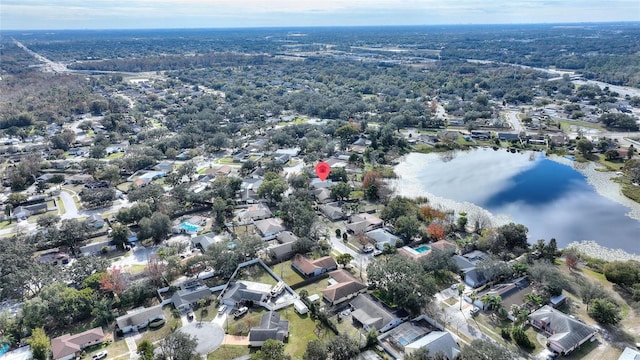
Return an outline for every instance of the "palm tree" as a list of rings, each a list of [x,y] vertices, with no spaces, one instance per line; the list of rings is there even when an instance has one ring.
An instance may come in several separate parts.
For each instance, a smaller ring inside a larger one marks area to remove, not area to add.
[[[497,316],[497,314],[502,308],[502,300],[501,296],[497,295],[492,295],[488,294],[484,296],[483,296],[481,300],[486,307],[489,308],[494,316]]]
[[[458,289],[457,287],[459,298],[461,299],[459,300],[460,306],[460,310],[462,310],[462,296],[464,292],[465,288],[465,285],[463,284],[459,284]]]

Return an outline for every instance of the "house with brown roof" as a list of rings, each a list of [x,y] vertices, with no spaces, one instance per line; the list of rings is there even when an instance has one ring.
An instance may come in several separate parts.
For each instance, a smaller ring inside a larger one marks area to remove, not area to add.
[[[309,259],[301,255],[297,255],[292,262],[292,266],[295,270],[301,274],[306,277],[312,277],[317,276],[330,271],[337,269],[337,264],[334,258],[327,256],[314,260]]]
[[[66,334],[51,340],[51,346],[52,358],[55,360],[69,360],[79,356],[84,349],[92,345],[102,343],[104,338],[104,334],[101,327],[97,327],[74,335]]]
[[[428,245],[434,250],[439,250],[439,251],[451,254],[455,253],[456,249],[456,245],[446,240],[440,240],[430,244]]]
[[[360,294],[366,292],[367,286],[358,280],[350,273],[343,269],[330,272],[329,285],[326,289],[322,290],[323,297],[327,302],[333,306],[341,303],[359,295]]]
[[[365,233],[383,227],[383,220],[373,215],[366,213],[359,213],[361,214],[352,215],[345,226],[348,232],[355,234],[360,234]]]

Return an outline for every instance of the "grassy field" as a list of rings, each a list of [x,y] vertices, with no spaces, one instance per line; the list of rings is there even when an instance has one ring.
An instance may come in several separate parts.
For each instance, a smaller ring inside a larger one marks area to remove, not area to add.
[[[115,152],[117,153],[113,153],[107,156],[105,159],[116,159],[121,158],[123,157],[125,153],[123,152]]]
[[[604,129],[601,124],[584,121],[578,121],[562,119],[552,119],[555,121],[560,122],[562,130],[569,131],[572,126],[593,129],[597,129],[602,130]]]
[[[231,360],[243,356],[251,354],[251,350],[249,347],[241,345],[223,345],[213,352],[207,355],[207,360]]]
[[[116,358],[122,356],[127,355],[127,359],[129,351],[125,340],[121,340],[117,341],[108,343],[104,343],[103,346],[91,347],[87,349],[86,355],[81,358],[86,359],[91,359],[91,355],[92,355],[102,350],[106,350],[109,358]]]
[[[285,319],[289,321],[289,331],[290,335],[285,350],[294,359],[301,359],[306,349],[307,345],[311,340],[320,339],[325,341],[334,336],[333,332],[327,329],[321,324],[311,319],[308,314],[302,315],[298,314],[292,308],[288,308],[280,311],[281,319]]]
[[[218,164],[232,165],[235,164],[233,160],[233,158],[229,157],[222,157],[224,158],[217,159],[216,162]]]
[[[272,285],[276,285],[276,281],[262,266],[258,265],[254,265],[245,268],[241,270],[242,272],[238,278],[240,280],[245,280],[253,282],[268,284]]]
[[[3,221],[1,222],[0,223],[0,230],[3,229],[8,228],[10,227],[15,226],[16,222],[11,222],[11,223],[8,221]]]
[[[238,319],[234,319],[232,315],[228,316],[224,328],[227,333],[231,335],[242,336],[247,336],[251,327],[257,326],[260,322],[262,316],[267,310],[261,307],[257,308],[250,309],[248,313]]]
[[[305,279],[293,269],[291,265],[291,260],[284,262],[273,266],[271,269],[282,278],[282,280],[290,286],[297,283],[301,282]]]
[[[211,304],[202,309],[198,309],[194,311],[195,317],[197,321],[202,321],[207,322],[211,321],[217,317],[218,315],[218,306],[217,306],[215,301],[211,301]]]
[[[322,279],[307,285],[296,290],[298,294],[303,290],[306,290],[310,296],[311,295],[317,294],[321,296],[322,296],[322,290],[326,289],[328,285],[328,280],[326,279]]]

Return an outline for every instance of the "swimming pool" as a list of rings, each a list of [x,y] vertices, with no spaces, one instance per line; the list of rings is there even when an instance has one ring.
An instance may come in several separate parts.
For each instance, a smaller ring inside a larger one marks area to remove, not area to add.
[[[189,232],[197,232],[199,228],[199,226],[195,225],[185,221],[185,222],[180,223],[179,226],[180,228],[185,230]]]
[[[414,249],[417,253],[421,254],[430,250],[430,247],[427,245],[422,245]]]

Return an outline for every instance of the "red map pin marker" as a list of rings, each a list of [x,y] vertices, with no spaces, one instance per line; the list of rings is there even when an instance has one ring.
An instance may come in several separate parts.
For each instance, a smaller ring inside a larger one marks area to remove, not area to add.
[[[330,167],[327,163],[323,162],[319,162],[316,166],[315,169],[316,173],[321,180],[324,181],[328,176],[330,172]]]

